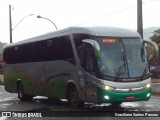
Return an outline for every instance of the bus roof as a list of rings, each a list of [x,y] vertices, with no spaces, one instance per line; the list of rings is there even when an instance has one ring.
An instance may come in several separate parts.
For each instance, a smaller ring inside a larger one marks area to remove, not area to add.
[[[9,44],[5,47],[9,46],[13,46],[29,43],[37,41],[45,40],[48,39],[61,36],[66,35],[80,33],[93,35],[100,36],[118,37],[140,37],[140,35],[136,32],[131,30],[119,28],[113,27],[71,27],[64,29],[48,33],[47,33],[43,35],[38,36],[24,40],[14,43]]]
[[[132,30],[125,29],[114,27],[83,27],[85,28],[81,27],[72,27],[71,26],[70,31],[72,34],[77,33],[84,33],[93,35],[102,36],[117,37],[140,37],[140,35],[136,32]]]

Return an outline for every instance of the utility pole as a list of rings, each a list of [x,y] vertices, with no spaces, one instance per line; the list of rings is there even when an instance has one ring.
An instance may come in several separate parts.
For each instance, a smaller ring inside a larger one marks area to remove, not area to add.
[[[137,31],[141,36],[143,40],[143,20],[142,7],[142,0],[137,0]]]
[[[9,5],[9,27],[10,39],[10,43],[12,43],[12,25],[11,12],[11,5]]]

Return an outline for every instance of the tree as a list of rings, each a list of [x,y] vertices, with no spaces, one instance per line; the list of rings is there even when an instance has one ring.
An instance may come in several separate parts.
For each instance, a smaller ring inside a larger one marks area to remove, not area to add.
[[[156,30],[155,29],[153,36],[150,37],[150,38],[152,41],[158,43],[156,44],[160,43],[160,29]]]

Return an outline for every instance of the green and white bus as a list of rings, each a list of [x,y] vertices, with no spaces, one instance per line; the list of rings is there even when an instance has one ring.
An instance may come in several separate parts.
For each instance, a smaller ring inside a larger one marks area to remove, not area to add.
[[[4,76],[5,90],[12,93],[18,93],[18,98],[21,100],[31,100],[35,96],[45,96],[50,98],[63,99],[67,99],[71,106],[72,107],[77,107],[81,105],[85,102],[90,102],[98,104],[109,103],[117,105],[123,102],[142,101],[146,101],[150,99],[151,93],[151,80],[146,52],[143,41],[138,33],[133,31],[119,28],[105,27],[72,27],[49,33],[19,42],[10,44],[5,46],[3,54],[4,56]]]

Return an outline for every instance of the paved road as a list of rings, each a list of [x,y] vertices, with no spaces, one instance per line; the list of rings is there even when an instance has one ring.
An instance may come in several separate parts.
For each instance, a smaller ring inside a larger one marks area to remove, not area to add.
[[[118,120],[123,120],[124,118],[124,117],[106,117],[111,115],[110,114],[109,111],[120,111],[125,112],[130,111],[134,112],[138,111],[160,111],[160,96],[158,96],[152,95],[151,99],[149,101],[135,102],[130,102],[124,103],[120,106],[116,106],[116,107],[109,104],[98,105],[86,103],[84,107],[80,109],[74,109],[69,108],[67,102],[64,100],[58,104],[51,102],[45,97],[36,97],[32,100],[34,101],[26,102],[22,102],[17,99],[17,94],[13,94],[9,93],[4,90],[4,86],[0,85],[0,111],[22,111],[33,112],[33,111],[46,113],[50,113],[54,114],[52,116],[59,114],[57,115],[60,116],[53,119],[63,119],[63,115],[66,115],[64,111],[79,111],[77,112],[69,112],[69,114],[74,116],[74,114],[80,113],[82,113],[77,115],[81,115],[86,117],[80,118],[82,117],[73,117],[73,119],[91,119],[90,115],[92,116],[92,119],[99,119]],[[150,120],[155,119],[160,119],[160,117],[145,117],[145,119]],[[144,119],[143,117],[129,117],[131,119]],[[4,120],[8,118],[2,117],[1,116],[3,115],[0,115],[0,120]],[[91,114],[89,112],[95,110],[93,111],[98,111],[100,112],[95,112]],[[9,120],[15,120],[18,118],[9,118]],[[65,119],[70,119],[72,117],[65,117]],[[103,117],[98,118],[95,116],[100,116],[102,115]],[[48,117],[46,118],[44,119],[51,119],[53,118]],[[104,117],[101,113],[106,114]],[[125,118],[126,119],[128,119],[128,117],[126,117]],[[45,118],[41,118],[41,120],[42,120]],[[58,113],[55,111],[59,111]],[[24,118],[22,119],[26,119],[28,118]],[[66,112],[66,113],[67,115],[68,113]],[[114,112],[110,113],[113,114],[113,113]],[[36,118],[31,118],[34,119]],[[62,118],[61,116],[62,114]]]

